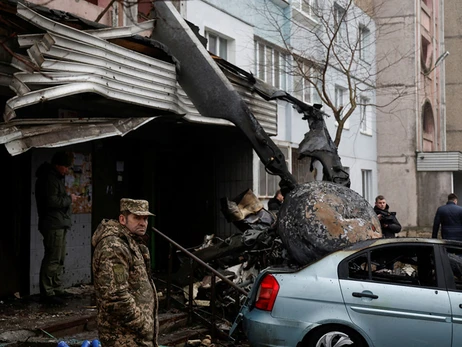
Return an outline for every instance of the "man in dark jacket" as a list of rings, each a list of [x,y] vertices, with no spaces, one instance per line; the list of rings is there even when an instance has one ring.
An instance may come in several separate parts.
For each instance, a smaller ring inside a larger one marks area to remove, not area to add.
[[[389,212],[389,206],[386,201],[383,195],[376,196],[374,210],[376,213],[381,224],[382,234],[384,238],[395,238],[395,234],[401,232],[401,226],[396,217],[396,212]]]
[[[56,152],[52,158],[51,164],[47,162],[43,163],[38,169],[36,173],[37,180],[36,181],[35,191],[37,207],[39,218],[39,230],[43,237],[45,253],[41,264],[40,275],[40,292],[42,300],[45,304],[62,305],[65,303],[62,298],[68,295],[63,289],[61,279],[66,251],[66,235],[67,231],[71,226],[71,204],[78,198],[75,194],[68,195],[65,188],[64,181],[64,177],[68,172],[71,162],[70,156],[63,152]]]
[[[441,224],[441,233],[443,239],[454,240],[458,240],[462,241],[462,207],[457,205],[458,197],[452,193],[448,195],[448,200],[446,204],[438,208],[434,218],[432,238],[437,238],[439,229]]]
[[[279,191],[278,189],[273,198],[269,199],[268,204],[268,210],[278,212],[284,200],[284,198],[280,190]]]

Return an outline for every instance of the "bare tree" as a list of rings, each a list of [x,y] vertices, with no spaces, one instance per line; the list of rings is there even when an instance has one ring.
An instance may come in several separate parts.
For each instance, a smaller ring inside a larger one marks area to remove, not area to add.
[[[271,0],[264,0],[263,4],[257,1],[253,9],[270,24],[267,34],[274,35],[275,40],[281,43],[287,58],[286,73],[292,76],[294,82],[290,89],[296,97],[310,103],[321,103],[330,110],[337,124],[334,142],[338,148],[343,130],[347,125],[349,119],[358,107],[381,107],[386,105],[377,105],[375,101],[376,79],[384,70],[378,71],[377,66],[386,66],[386,70],[391,69],[403,57],[392,57],[392,52],[381,57],[375,55],[376,36],[381,28],[378,28],[373,18],[378,8],[377,2],[373,5],[371,0],[342,0],[336,1],[292,0],[290,11],[274,6]],[[393,92],[394,98],[392,102],[405,94],[397,83]],[[361,122],[365,122],[365,113],[361,112]],[[377,64],[379,58],[387,63]],[[388,25],[387,30],[397,30]],[[257,71],[257,77],[265,78]],[[414,54],[410,48],[409,54]]]
[[[408,56],[415,56],[414,48],[410,48],[407,54],[396,57],[391,43],[390,51],[379,57],[375,54],[376,35],[390,35],[394,31],[403,29],[386,23],[383,18],[379,27],[374,20],[375,13],[380,12],[381,3],[387,0],[291,0],[290,11],[274,5],[274,0],[246,1],[248,7],[261,18],[266,20],[265,30],[284,48],[284,54],[277,57],[280,61],[284,60],[283,66],[275,61],[276,57],[270,62],[274,65],[254,72],[258,77],[265,80],[269,70],[273,75],[282,72],[292,76],[294,84],[287,89],[298,98],[312,104],[319,103],[328,109],[327,113],[333,116],[337,125],[334,140],[335,146],[339,146],[343,131],[348,124],[350,117],[358,107],[362,107],[360,123],[365,123],[366,108],[387,106],[388,111],[393,109],[390,105],[406,94],[407,87],[399,83],[387,85],[388,91],[381,91],[394,96],[388,99],[388,105],[378,105],[375,100],[375,91],[382,86],[376,84],[379,75],[386,72]],[[131,23],[135,24],[148,18],[148,14],[139,12],[138,7],[149,0],[111,0],[96,19],[97,23],[109,10],[119,15],[123,14]],[[179,11],[182,1],[172,0]],[[265,42],[259,56],[267,54],[264,50]],[[377,66],[382,66],[381,70],[377,70]]]

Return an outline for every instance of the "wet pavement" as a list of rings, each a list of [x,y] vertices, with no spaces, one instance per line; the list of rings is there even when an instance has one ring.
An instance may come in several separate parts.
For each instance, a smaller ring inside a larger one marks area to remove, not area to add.
[[[35,295],[24,297],[13,297],[4,299],[0,301],[0,346],[9,346],[8,343],[17,342],[30,342],[37,338],[49,338],[55,341],[60,338],[54,334],[64,335],[62,334],[77,335],[85,331],[89,335],[82,339],[96,339],[97,335],[95,319],[97,310],[96,310],[93,287],[84,285],[67,289],[73,296],[65,300],[66,306],[55,306],[45,305],[41,303],[39,295]]]
[[[26,297],[13,297],[0,300],[0,347],[56,347],[59,341],[65,341],[71,347],[80,347],[84,340],[98,339],[96,323],[96,315],[97,311],[93,286],[89,285],[84,285],[66,289],[74,295],[66,300],[66,306],[53,306],[41,304],[39,294]],[[176,347],[191,346],[184,341],[203,339],[210,333],[208,329],[199,324],[186,324],[187,316],[184,312],[174,309],[159,314],[164,323],[159,336],[159,345]],[[213,346],[249,346],[245,343],[234,344],[224,336],[219,339],[213,339]],[[168,324],[172,325],[169,330]]]

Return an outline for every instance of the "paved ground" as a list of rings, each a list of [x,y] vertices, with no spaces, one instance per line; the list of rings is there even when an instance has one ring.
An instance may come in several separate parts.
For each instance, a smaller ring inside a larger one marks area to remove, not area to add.
[[[96,308],[93,295],[93,286],[81,286],[79,287],[70,288],[67,290],[75,295],[71,298],[66,300],[67,305],[63,307],[53,307],[42,305],[37,295],[21,298],[9,298],[0,302],[0,334],[9,331],[22,329],[27,330],[33,330],[63,322],[71,318],[91,316],[96,314]]]
[[[12,297],[0,302],[0,347],[14,347],[18,346],[25,347],[39,346],[48,347],[56,347],[57,341],[62,340],[66,341],[70,347],[79,347],[83,340],[92,340],[98,338],[95,319],[96,310],[93,286],[84,285],[67,289],[75,296],[67,300],[67,305],[63,307],[52,307],[41,304],[37,295],[21,298]],[[195,325],[176,328],[159,336],[159,343],[165,346],[178,347],[188,346],[184,341],[189,339],[194,340],[203,339],[208,332],[202,325]],[[212,340],[215,346],[248,346],[245,342],[234,344],[224,336],[222,339],[216,339]],[[161,315],[179,315],[184,314],[177,310],[172,310],[167,313]]]

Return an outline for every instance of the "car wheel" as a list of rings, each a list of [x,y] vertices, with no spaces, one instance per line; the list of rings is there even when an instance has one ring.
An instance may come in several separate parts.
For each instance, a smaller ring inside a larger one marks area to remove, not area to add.
[[[345,346],[356,347],[366,347],[367,345],[361,336],[353,330],[345,327],[333,326],[328,327],[324,327],[317,330],[311,335],[309,337],[306,344],[302,346],[309,347],[341,347]]]

